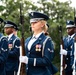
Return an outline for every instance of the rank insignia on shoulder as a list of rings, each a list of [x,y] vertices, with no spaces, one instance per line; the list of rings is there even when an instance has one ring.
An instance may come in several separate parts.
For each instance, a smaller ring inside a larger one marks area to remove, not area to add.
[[[36,51],[41,51],[41,46],[42,45],[38,44],[36,46]]]
[[[16,45],[16,46],[14,47],[19,48],[21,47]]]
[[[13,47],[13,45],[12,44],[8,44],[8,48],[11,50]]]
[[[51,51],[49,47],[48,50],[49,51],[53,53],[54,51],[52,49]]]
[[[7,50],[8,49],[1,48],[2,51],[6,52]]]

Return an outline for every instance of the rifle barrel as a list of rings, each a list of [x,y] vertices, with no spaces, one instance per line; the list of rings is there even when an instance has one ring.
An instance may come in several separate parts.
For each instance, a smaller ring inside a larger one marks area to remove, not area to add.
[[[21,30],[22,34],[21,39],[21,44],[20,51],[21,49],[20,53],[23,57],[24,56],[26,55],[25,50],[25,49],[24,45],[25,47],[24,42],[24,26],[23,21],[24,23],[23,19],[22,10],[21,12],[22,8],[22,4],[20,4],[20,24],[22,27],[22,32]],[[21,61],[19,65],[18,74],[16,75],[27,75],[26,72],[26,64],[25,63],[21,63]]]
[[[65,67],[65,55],[61,55],[61,60],[60,67],[61,65],[60,71],[60,75],[65,75],[64,69]],[[61,51],[64,47],[64,45],[62,33],[62,26],[59,27],[60,37],[61,41],[59,42],[61,42],[60,49]]]

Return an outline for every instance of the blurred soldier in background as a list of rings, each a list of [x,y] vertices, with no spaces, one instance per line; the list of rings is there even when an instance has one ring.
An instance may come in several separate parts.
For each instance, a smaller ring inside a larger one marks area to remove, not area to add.
[[[20,46],[20,40],[14,33],[14,31],[16,28],[17,27],[16,24],[10,21],[6,21],[5,23],[4,30],[5,32],[8,36],[8,43],[9,53],[8,58],[6,64],[6,68],[5,66],[6,70],[6,75],[16,75],[16,74],[18,70],[19,62],[19,58],[20,52],[19,54]]]
[[[14,28],[13,34],[16,36],[17,36],[17,31],[19,30],[17,26]]]
[[[4,34],[0,33],[0,75],[6,75],[5,69],[5,65],[8,55],[8,42],[6,37],[2,35]],[[0,25],[3,21],[4,20],[0,18]]]
[[[65,75],[72,75],[73,70],[73,66],[72,68],[74,61],[74,37],[76,36],[74,32],[76,27],[73,21],[69,20],[71,21],[67,21],[66,26],[67,31],[68,35],[69,36],[67,36],[63,39],[64,43],[64,48],[65,49],[61,50],[60,54],[66,55],[65,56]]]
[[[4,30],[3,32],[4,25],[3,27],[4,21],[1,17],[0,19],[0,31],[3,36],[3,34]]]

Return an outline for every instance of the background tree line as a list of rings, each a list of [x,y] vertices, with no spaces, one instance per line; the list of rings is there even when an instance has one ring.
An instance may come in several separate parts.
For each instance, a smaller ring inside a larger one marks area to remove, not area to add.
[[[27,14],[31,11],[37,11],[45,13],[50,17],[50,20],[48,20],[49,28],[49,33],[53,40],[55,45],[55,57],[53,62],[58,68],[59,70],[60,68],[60,54],[59,56],[60,48],[60,43],[59,26],[62,25],[63,29],[63,35],[66,35],[66,30],[65,28],[67,19],[68,20],[74,20],[74,8],[72,7],[70,7],[71,1],[61,2],[57,0],[48,0],[50,1],[45,0],[41,0],[37,1],[37,3],[36,5],[33,1],[32,3],[32,0],[23,0],[22,2],[23,8],[22,6],[22,11],[24,18],[24,25],[25,35],[25,39],[31,35],[30,28],[29,15]],[[21,37],[21,32],[20,34],[21,29],[21,25],[19,24],[20,22],[20,6],[21,0],[0,0],[1,3],[0,8],[0,18],[3,18],[5,20],[9,20],[15,22],[18,26],[19,27],[18,36]],[[4,24],[2,24],[4,23],[0,24],[0,31],[2,32],[4,28],[3,29]],[[60,75],[59,72],[55,75]]]

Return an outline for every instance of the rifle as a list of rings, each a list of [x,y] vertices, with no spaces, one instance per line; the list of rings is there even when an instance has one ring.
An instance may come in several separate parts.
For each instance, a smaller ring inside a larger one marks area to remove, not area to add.
[[[21,41],[20,54],[20,55],[25,56],[25,52],[24,43],[24,29],[23,18],[24,16],[22,14],[22,10],[21,12],[22,8],[22,4],[20,4],[20,24],[22,27],[22,32],[21,36],[22,34]],[[25,63],[21,63],[20,61],[18,72],[17,75],[26,75],[26,67]]]
[[[74,41],[75,39],[74,46],[74,58],[73,69],[73,75],[76,75],[75,73],[75,69],[76,57],[76,27],[75,28],[75,36]],[[75,27],[76,25],[76,21],[75,12],[75,7],[74,10],[74,21]]]
[[[61,55],[61,59],[60,66],[61,66],[60,71],[60,75],[65,75],[64,69],[65,67],[65,55]],[[62,26],[60,26],[59,28],[60,36],[60,40],[61,38],[60,43],[61,41],[60,45],[60,49],[61,51],[64,47],[63,42],[62,30]]]

